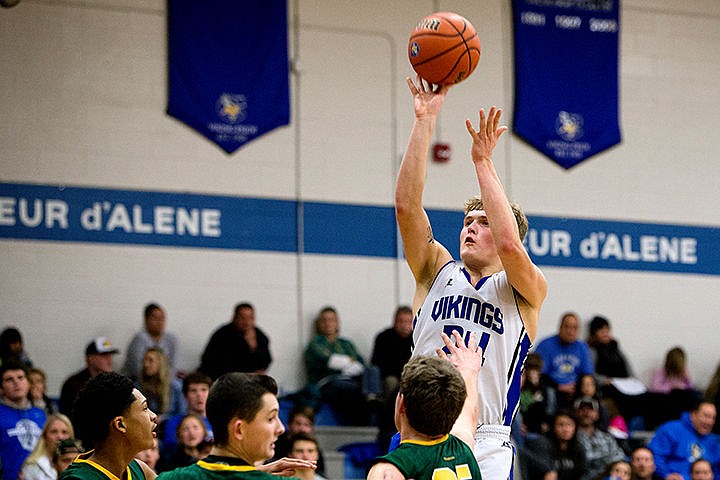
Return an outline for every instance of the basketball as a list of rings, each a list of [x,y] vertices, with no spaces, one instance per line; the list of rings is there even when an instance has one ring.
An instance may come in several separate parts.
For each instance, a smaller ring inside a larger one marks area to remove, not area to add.
[[[436,12],[420,20],[410,36],[408,47],[408,54],[411,65],[417,74],[423,79],[434,84],[450,85],[458,83],[469,77],[476,67],[479,61],[481,53],[480,40],[474,27],[467,19],[458,14],[450,12]]]

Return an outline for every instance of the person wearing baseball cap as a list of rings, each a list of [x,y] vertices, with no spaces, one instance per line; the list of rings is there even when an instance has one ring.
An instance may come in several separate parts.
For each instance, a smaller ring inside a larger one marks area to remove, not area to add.
[[[600,406],[598,400],[592,397],[586,396],[577,399],[574,403],[575,414],[577,419],[577,440],[586,452],[586,467],[584,479],[592,479],[600,475],[609,464],[615,461],[624,459],[625,455],[618,443],[610,433],[600,430],[597,425],[600,415]]]
[[[94,339],[88,343],[85,349],[85,353],[86,367],[80,371],[68,377],[62,386],[59,405],[60,412],[70,416],[72,412],[73,405],[80,389],[91,379],[103,372],[110,372],[114,370],[113,365],[113,356],[120,352],[113,345],[108,338],[102,336]]]

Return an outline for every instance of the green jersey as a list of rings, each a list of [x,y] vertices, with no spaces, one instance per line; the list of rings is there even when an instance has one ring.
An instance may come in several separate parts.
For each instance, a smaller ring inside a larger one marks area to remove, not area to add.
[[[121,480],[112,473],[100,465],[92,461],[88,460],[95,451],[90,451],[79,455],[61,475],[59,480]],[[145,474],[140,465],[133,459],[126,470],[125,480],[145,480]]]
[[[481,480],[481,474],[476,460],[472,451],[468,445],[453,435],[446,435],[438,440],[430,441],[405,440],[394,450],[387,454],[376,459],[374,463],[385,462],[390,463],[399,469],[406,479],[423,480]]]
[[[161,473],[156,480],[275,480],[279,478],[265,472],[260,471],[240,460],[216,456],[208,456],[205,460],[200,460],[192,465]]]

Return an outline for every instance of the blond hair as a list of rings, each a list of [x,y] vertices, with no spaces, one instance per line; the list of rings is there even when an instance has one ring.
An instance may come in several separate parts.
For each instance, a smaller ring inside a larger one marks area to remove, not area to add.
[[[519,204],[514,202],[509,201],[509,205],[513,213],[518,227],[519,236],[521,241],[523,241],[528,230],[528,222],[527,218]],[[470,211],[480,210],[484,210],[482,199],[480,195],[476,195],[467,200],[464,205],[464,212],[466,216]]]

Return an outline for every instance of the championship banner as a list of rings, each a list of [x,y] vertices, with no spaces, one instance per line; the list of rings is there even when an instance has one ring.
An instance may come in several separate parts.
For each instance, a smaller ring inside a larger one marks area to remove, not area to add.
[[[534,147],[564,168],[569,169],[582,161],[615,145],[620,142],[618,86],[619,0],[513,0],[515,79],[514,132]]]
[[[200,2],[188,0],[168,0],[168,114],[183,122],[217,144],[228,153],[232,153],[246,143],[280,126],[288,124],[290,115],[287,16],[287,0],[207,0]]]

